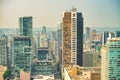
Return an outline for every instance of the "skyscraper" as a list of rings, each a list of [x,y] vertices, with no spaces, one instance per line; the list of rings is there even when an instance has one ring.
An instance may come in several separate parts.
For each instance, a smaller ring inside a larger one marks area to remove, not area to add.
[[[67,67],[72,64],[74,65],[78,65],[83,66],[83,20],[82,13],[77,12],[76,8],[74,8],[69,11],[64,12],[63,14],[62,29],[62,39],[63,37],[62,42],[62,64],[63,68],[66,67]]]
[[[42,28],[42,31],[40,35],[40,47],[44,48],[42,47],[47,48],[48,48],[49,44],[48,46],[49,43],[48,38],[46,32],[46,27],[44,25]]]
[[[22,70],[26,72],[30,72],[31,70],[31,61],[32,55],[31,57],[32,53],[32,47],[31,38],[27,36],[16,36],[18,37],[14,37],[13,40],[13,54],[12,52],[13,56],[13,75],[17,78],[19,79],[20,74],[20,70]]]
[[[8,63],[8,46],[7,48],[8,44],[7,40],[8,42],[8,38],[5,34],[1,36],[0,39],[0,65],[9,66],[7,65]]]
[[[101,64],[101,79],[104,80],[120,80],[120,38],[109,38],[108,37],[107,42],[103,47],[102,45],[101,52],[102,59]]]
[[[32,36],[32,17],[31,16],[29,17],[20,17],[19,19],[19,23],[20,35],[25,36]]]
[[[103,32],[102,37],[102,42],[103,46],[105,43],[106,45],[107,39],[109,36],[109,32],[107,31],[108,32]]]
[[[83,20],[82,13],[77,12],[77,19],[76,17],[77,21],[77,25],[74,26],[77,26],[77,65],[82,66],[83,66]],[[74,28],[73,31],[74,33]],[[74,20],[73,21],[74,23]],[[74,43],[74,42],[73,41],[73,43]]]
[[[111,38],[113,39],[108,39],[108,41],[107,45],[109,46],[108,49],[108,70],[107,68],[108,72],[108,80],[120,80],[120,38]]]
[[[62,23],[60,23],[57,28],[57,53],[59,57],[58,56],[59,62],[59,73],[63,74],[61,72],[62,62],[62,49],[61,51],[62,43]]]

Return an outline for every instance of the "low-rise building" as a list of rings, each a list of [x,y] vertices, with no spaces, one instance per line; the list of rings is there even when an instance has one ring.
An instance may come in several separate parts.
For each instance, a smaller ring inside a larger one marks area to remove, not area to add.
[[[37,76],[33,76],[33,80],[54,80],[54,75],[35,75]]]
[[[78,66],[74,66],[72,67],[64,68],[64,73],[65,71],[64,76],[64,80],[101,80],[100,72],[100,68],[98,67],[82,67]]]
[[[21,70],[20,73],[20,80],[30,80],[30,72],[25,72]]]

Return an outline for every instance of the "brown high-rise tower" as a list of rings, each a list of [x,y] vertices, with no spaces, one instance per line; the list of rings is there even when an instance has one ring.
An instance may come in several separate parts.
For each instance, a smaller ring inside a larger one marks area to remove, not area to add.
[[[78,13],[74,7],[72,10],[66,12],[65,11],[63,15],[62,28],[62,69],[71,65],[71,64],[73,65],[77,65],[82,66],[83,64],[83,54],[82,56],[83,52],[83,22],[82,13]]]
[[[71,12],[65,12],[63,16],[63,26],[62,31],[63,29],[62,37],[63,39],[63,43],[62,48],[63,46],[62,51],[62,60],[63,58],[62,63],[63,67],[68,67],[69,65],[70,63],[71,65]]]

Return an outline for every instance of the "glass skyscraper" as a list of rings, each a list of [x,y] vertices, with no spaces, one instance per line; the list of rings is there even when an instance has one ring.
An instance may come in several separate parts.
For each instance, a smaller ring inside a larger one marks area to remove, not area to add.
[[[14,74],[15,78],[19,78],[20,77],[19,73],[20,75],[20,70],[22,70],[26,72],[30,72],[31,70],[31,59],[32,55],[31,57],[32,53],[32,52],[31,48],[32,50],[31,46],[31,38],[26,36],[17,36],[19,37],[14,37],[13,40],[13,76]]]
[[[108,44],[108,80],[120,80],[120,38],[115,38],[107,40],[109,41]]]
[[[8,49],[7,45],[8,41],[7,43],[8,39],[8,38],[5,34],[1,36],[0,39],[0,65],[9,66],[7,65],[8,63]]]
[[[19,23],[20,35],[25,36],[32,36],[32,17],[31,16],[29,17],[20,17],[19,19]]]

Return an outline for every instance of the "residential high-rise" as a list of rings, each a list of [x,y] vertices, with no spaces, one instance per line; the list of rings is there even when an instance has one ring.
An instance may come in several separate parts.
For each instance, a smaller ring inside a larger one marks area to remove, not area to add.
[[[19,25],[20,35],[23,36],[32,36],[32,17],[31,16],[29,17],[20,17],[19,20]]]
[[[32,51],[32,45],[31,38],[27,36],[16,36],[18,37],[14,37],[13,40],[13,54],[12,52],[13,56],[13,73],[14,77],[19,79],[20,77],[20,70],[22,70],[26,72],[31,72],[31,65]]]
[[[63,16],[62,27],[62,65],[63,69],[65,67],[67,67],[72,64],[73,65],[78,65],[83,66],[83,20],[82,13],[77,12],[76,8],[74,8],[69,11],[64,12]]]

